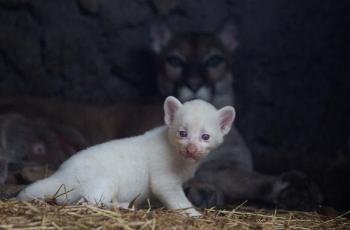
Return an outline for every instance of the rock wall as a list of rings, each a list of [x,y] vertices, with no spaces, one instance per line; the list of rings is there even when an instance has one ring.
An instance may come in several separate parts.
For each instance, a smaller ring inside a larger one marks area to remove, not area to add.
[[[349,117],[349,41],[350,36],[349,1],[344,0],[306,1],[272,0],[267,1],[251,0],[222,0],[218,1],[204,0],[193,1],[189,0],[62,0],[58,1],[36,0],[0,0],[0,96],[29,95],[61,98],[63,100],[99,103],[139,98],[145,96],[155,96],[153,60],[149,52],[149,24],[161,16],[175,30],[196,30],[213,31],[225,17],[232,16],[238,19],[240,46],[236,53],[234,62],[238,117],[237,126],[242,132],[254,154],[258,170],[269,173],[276,173],[295,168],[302,169],[320,183],[330,204],[342,207],[350,205],[349,198],[343,198],[346,193],[350,193],[349,186],[342,185],[349,173],[350,136]]]

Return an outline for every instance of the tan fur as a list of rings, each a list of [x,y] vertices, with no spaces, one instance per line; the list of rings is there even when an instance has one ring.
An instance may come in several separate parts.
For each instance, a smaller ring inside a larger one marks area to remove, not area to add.
[[[225,79],[226,83],[232,82],[231,57],[230,58],[231,53],[226,51],[223,46],[214,35],[210,34],[177,33],[173,36],[168,45],[159,55],[159,72],[158,79],[160,90],[164,95],[172,94],[181,96],[181,93],[177,91],[182,86],[187,87],[194,92],[204,86],[211,90],[216,87],[215,84]],[[210,92],[211,95],[207,98],[202,99],[215,100],[214,92]],[[177,89],[173,87],[180,82],[180,87]],[[223,102],[220,106],[224,104]],[[187,98],[191,99],[192,97]]]
[[[82,104],[64,102],[52,99],[34,98],[2,98],[0,101],[0,113],[11,111],[16,112],[33,117],[40,116],[59,123],[77,128],[84,136],[88,140],[88,144],[91,145],[103,142],[109,140],[138,134],[158,125],[162,124],[163,120],[162,115],[162,102],[144,103],[137,105],[134,103],[119,103],[111,105],[104,105]]]

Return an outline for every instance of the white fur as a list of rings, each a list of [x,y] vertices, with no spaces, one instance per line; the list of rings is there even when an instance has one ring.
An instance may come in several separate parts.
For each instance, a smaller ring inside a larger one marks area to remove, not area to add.
[[[181,101],[187,101],[193,99],[195,96],[194,92],[192,90],[185,86],[181,87],[180,87],[178,91],[178,96]]]
[[[210,88],[206,86],[203,86],[197,91],[195,99],[196,98],[198,98],[206,101],[210,101],[211,99],[211,92]]]
[[[78,153],[63,163],[56,173],[45,179],[36,182],[24,189],[17,197],[23,200],[51,197],[55,196],[58,203],[71,203],[84,198],[90,203],[108,206],[123,206],[137,197],[135,205],[140,204],[153,193],[168,209],[187,209],[183,211],[192,216],[200,215],[192,206],[182,190],[182,183],[192,177],[200,159],[206,156],[210,150],[222,144],[224,134],[231,126],[234,116],[234,109],[230,107],[223,108],[225,111],[217,111],[212,105],[200,100],[195,100],[182,104],[175,97],[168,97],[164,104],[166,126],[159,127],[139,136],[111,141],[91,147]],[[195,157],[185,152],[189,144],[196,147]],[[188,134],[186,138],[179,137],[178,132],[182,129],[186,129]],[[203,132],[210,134],[211,138],[205,141],[200,138]],[[223,120],[220,118],[224,116],[227,123],[225,130],[221,128]],[[232,117],[227,118],[227,111],[232,111]]]
[[[195,98],[201,99],[206,101],[210,101],[211,99],[211,93],[209,87],[203,86],[201,87],[195,92],[189,88],[185,86],[179,88],[178,95],[181,101],[186,101],[191,100]]]

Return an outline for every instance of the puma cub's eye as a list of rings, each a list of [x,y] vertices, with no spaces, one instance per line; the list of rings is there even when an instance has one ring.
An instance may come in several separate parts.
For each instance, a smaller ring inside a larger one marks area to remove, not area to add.
[[[203,134],[202,137],[202,139],[206,141],[209,140],[210,136],[209,134]]]
[[[217,67],[217,66],[225,61],[224,57],[217,55],[213,55],[215,56],[210,57],[205,63],[207,67]]]
[[[173,55],[169,56],[166,59],[167,62],[174,67],[183,67],[185,63],[180,57]]]
[[[182,137],[187,137],[187,132],[185,131],[179,131],[179,136]]]

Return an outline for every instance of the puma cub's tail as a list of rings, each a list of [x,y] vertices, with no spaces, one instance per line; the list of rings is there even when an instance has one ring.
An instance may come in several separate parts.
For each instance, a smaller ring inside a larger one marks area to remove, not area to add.
[[[51,177],[50,177],[38,181],[30,185],[23,190],[18,194],[17,199],[22,200],[44,199],[49,198],[56,198],[56,202],[61,203],[66,203],[64,202],[70,203],[72,202],[74,191],[70,190],[59,178]]]

